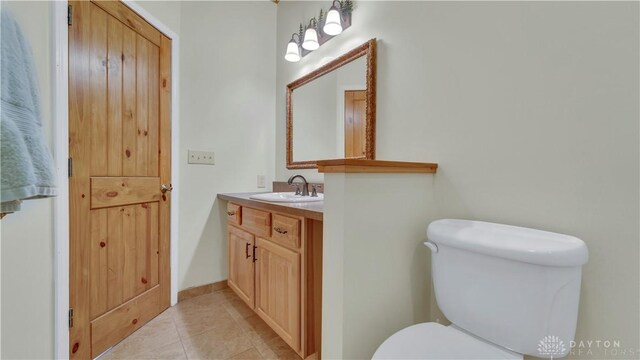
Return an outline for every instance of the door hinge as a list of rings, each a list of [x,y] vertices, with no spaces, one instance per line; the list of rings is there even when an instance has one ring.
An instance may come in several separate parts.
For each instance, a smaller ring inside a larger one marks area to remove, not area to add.
[[[72,24],[72,5],[68,5],[68,12],[67,17],[68,25],[71,26]]]
[[[69,319],[69,328],[72,328],[73,326],[73,317],[74,313],[73,308],[70,308],[69,311],[68,315]]]
[[[73,161],[71,157],[69,157],[68,160],[68,177],[72,177],[73,173]]]

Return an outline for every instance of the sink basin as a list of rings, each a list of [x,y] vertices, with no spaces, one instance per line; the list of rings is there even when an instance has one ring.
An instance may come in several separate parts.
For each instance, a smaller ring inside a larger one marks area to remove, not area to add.
[[[251,199],[274,202],[284,202],[291,203],[308,202],[312,202],[323,201],[324,198],[322,193],[318,193],[318,197],[305,196],[297,195],[293,192],[277,192],[275,193],[267,193],[257,194],[250,196],[250,200]]]

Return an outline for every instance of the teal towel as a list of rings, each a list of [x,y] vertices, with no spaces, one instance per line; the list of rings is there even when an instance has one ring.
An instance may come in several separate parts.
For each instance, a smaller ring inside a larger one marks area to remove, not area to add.
[[[0,28],[1,47],[0,52],[0,162],[0,211],[5,213],[19,211],[21,200],[56,196],[55,174],[52,157],[46,145],[42,128],[42,120],[36,71],[30,47],[13,16],[5,8],[1,9]]]

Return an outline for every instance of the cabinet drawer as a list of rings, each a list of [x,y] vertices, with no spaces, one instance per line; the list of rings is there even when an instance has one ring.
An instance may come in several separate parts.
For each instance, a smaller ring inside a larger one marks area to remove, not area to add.
[[[242,209],[242,226],[253,232],[254,234],[259,236],[270,237],[271,233],[271,213],[246,207]]]
[[[242,221],[242,219],[241,214],[242,210],[241,206],[230,203],[228,203],[227,206],[227,218],[229,222],[237,225],[241,225]]]
[[[277,214],[273,214],[272,229],[272,241],[291,248],[298,249],[300,246],[300,219],[292,218]]]

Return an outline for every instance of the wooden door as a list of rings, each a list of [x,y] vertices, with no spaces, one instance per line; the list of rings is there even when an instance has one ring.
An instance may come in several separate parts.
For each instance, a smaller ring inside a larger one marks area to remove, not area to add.
[[[69,117],[70,191],[70,305],[73,311],[73,322],[70,326],[70,357],[76,359],[94,358],[139,328],[170,305],[170,192],[161,192],[161,184],[170,185],[171,41],[123,4],[116,1],[71,1],[72,21],[69,27]]]
[[[228,232],[229,270],[228,285],[253,309],[254,307],[254,261],[255,245],[254,236],[250,233],[235,227],[228,225]]]
[[[258,253],[257,257],[256,282],[256,311],[262,319],[266,322],[298,353],[301,349],[301,313],[301,271],[300,254],[261,238],[257,238]]]
[[[345,158],[365,157],[366,121],[366,90],[347,90],[345,93]]]

